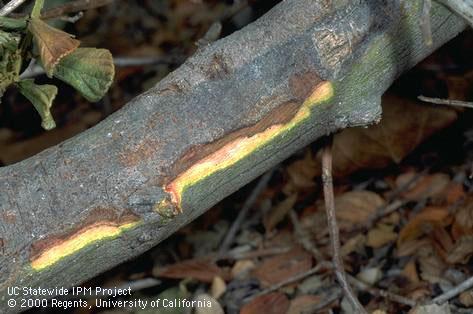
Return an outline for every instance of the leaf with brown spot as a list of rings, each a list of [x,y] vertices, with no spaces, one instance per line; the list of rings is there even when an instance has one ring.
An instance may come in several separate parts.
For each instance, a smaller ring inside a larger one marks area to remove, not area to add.
[[[80,94],[90,101],[95,102],[101,99],[107,92],[113,82],[115,71],[112,54],[107,49],[85,48],[79,48],[61,59],[55,68],[53,75],[63,81],[75,88]]]
[[[225,279],[228,278],[228,274],[208,258],[200,258],[196,259],[187,260],[170,265],[162,267],[155,268],[153,271],[153,275],[160,277],[176,279],[192,278],[202,282],[211,283],[213,279],[217,276]]]
[[[291,277],[309,270],[312,266],[312,256],[301,248],[296,248],[286,253],[265,259],[253,272],[254,276],[259,279],[263,286],[269,286],[283,281]]]
[[[73,36],[49,25],[38,18],[31,18],[28,28],[32,35],[38,47],[42,64],[48,76],[51,77],[55,67],[61,59],[71,53],[79,46],[81,42],[71,37]]]
[[[243,306],[239,314],[263,314],[261,313],[270,314],[285,314],[289,307],[289,301],[285,294],[278,292],[274,292],[254,298],[253,300]]]

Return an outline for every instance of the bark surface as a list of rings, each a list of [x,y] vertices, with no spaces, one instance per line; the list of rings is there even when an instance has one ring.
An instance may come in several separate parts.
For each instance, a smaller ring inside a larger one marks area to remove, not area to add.
[[[0,169],[0,312],[19,312],[21,307],[8,308],[7,299],[19,299],[24,296],[8,296],[7,287],[71,287],[149,249],[198,216],[217,202],[317,138],[342,128],[373,123],[381,118],[380,97],[394,79],[465,28],[465,23],[444,7],[434,4],[432,14],[433,46],[424,46],[419,24],[422,1],[376,0],[356,1],[342,0],[324,1],[302,0],[285,0],[263,17],[241,30],[202,49],[152,89],[134,99],[121,110],[86,132],[20,163]]]

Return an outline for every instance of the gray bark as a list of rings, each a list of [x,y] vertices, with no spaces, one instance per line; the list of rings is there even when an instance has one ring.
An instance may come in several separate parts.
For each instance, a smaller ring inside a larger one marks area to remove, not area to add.
[[[419,25],[421,0],[406,1],[390,0],[342,1],[285,0],[261,18],[241,30],[202,49],[152,89],[134,99],[121,110],[86,132],[20,163],[0,169],[0,312],[19,312],[20,307],[8,308],[7,299],[20,300],[22,296],[8,296],[7,287],[69,287],[80,283],[149,249],[204,212],[217,202],[317,138],[345,127],[369,124],[380,120],[380,96],[397,77],[465,28],[465,22],[443,7],[434,3],[431,15],[433,46],[424,46]],[[192,167],[239,140],[255,140],[258,136],[282,126],[280,132],[233,160],[230,155],[221,155],[214,168],[189,183],[179,196],[179,203],[168,188],[177,180],[187,175]],[[288,127],[316,90],[324,84],[333,88],[333,96],[309,108],[310,115]]]

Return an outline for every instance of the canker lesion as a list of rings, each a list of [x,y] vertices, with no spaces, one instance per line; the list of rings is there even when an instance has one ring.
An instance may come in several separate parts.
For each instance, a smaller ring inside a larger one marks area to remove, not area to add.
[[[54,236],[50,236],[44,239],[36,241],[31,248],[30,261],[30,265],[35,271],[40,271],[49,267],[55,264],[64,258],[80,251],[88,246],[103,240],[117,237],[126,230],[134,227],[140,222],[140,218],[130,213],[121,214],[117,216],[116,211],[108,208],[96,208],[90,212],[87,218],[73,230],[66,234]]]
[[[331,82],[325,81],[317,83],[309,92],[304,92],[307,96],[300,106],[293,102],[287,102],[276,109],[253,126],[234,132],[215,142],[198,148],[201,154],[208,152],[208,154],[196,160],[196,153],[190,153],[179,160],[180,165],[192,163],[177,175],[174,179],[164,186],[164,190],[170,195],[171,201],[177,208],[182,208],[182,195],[186,188],[193,185],[216,172],[222,170],[231,166],[266,144],[279,135],[290,130],[302,122],[310,116],[311,108],[315,105],[329,100],[333,95],[333,86]]]

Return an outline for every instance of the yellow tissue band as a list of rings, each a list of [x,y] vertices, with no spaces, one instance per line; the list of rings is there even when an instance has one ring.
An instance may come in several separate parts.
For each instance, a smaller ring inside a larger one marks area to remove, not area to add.
[[[214,173],[218,171],[229,167],[246,157],[259,148],[266,144],[279,135],[290,130],[308,118],[311,113],[311,108],[315,105],[322,103],[332,98],[334,92],[332,83],[325,81],[316,86],[309,97],[304,102],[293,118],[287,123],[273,125],[261,132],[247,137],[241,137],[234,140],[190,167],[178,176],[170,183],[166,185],[165,190],[170,193],[172,202],[180,208],[183,191],[188,187],[195,184]]]
[[[67,239],[47,249],[31,262],[31,266],[34,270],[39,271],[54,264],[63,258],[76,252],[87,246],[104,239],[117,237],[125,230],[134,227],[138,222],[131,222],[122,225],[104,224],[93,226],[91,226],[81,230]]]

